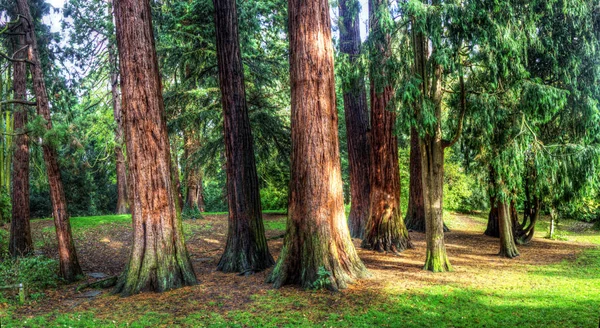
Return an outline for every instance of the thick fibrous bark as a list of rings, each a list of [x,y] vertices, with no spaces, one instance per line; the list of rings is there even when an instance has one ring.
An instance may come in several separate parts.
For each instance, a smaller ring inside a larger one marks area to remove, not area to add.
[[[487,227],[484,234],[491,237],[500,237],[499,218],[499,211],[495,197],[491,196],[490,199],[490,210],[488,216],[488,220]]]
[[[127,180],[127,172],[123,147],[124,142],[123,129],[123,124],[121,104],[119,89],[119,77],[117,63],[117,55],[112,42],[109,46],[109,61],[111,69],[110,75],[111,79],[111,94],[112,98],[114,119],[116,124],[115,133],[115,159],[117,183],[117,201],[116,214],[124,214],[129,213],[128,189]]]
[[[380,53],[373,56],[380,59],[371,64],[371,131],[370,178],[370,212],[365,231],[365,236],[362,243],[363,248],[380,251],[399,252],[411,247],[408,231],[405,226],[400,207],[400,177],[398,161],[398,143],[394,130],[396,119],[396,114],[387,108],[393,97],[393,88],[389,83],[384,69],[391,50],[390,36],[381,29],[377,11],[389,10],[389,6],[386,0],[370,0],[369,5],[371,37],[376,40],[376,48]]]
[[[500,237],[500,249],[499,256],[509,258],[513,258],[519,256],[519,253],[516,247],[514,240],[513,231],[513,226],[509,206],[509,204],[505,202],[497,201],[499,223]]]
[[[351,206],[348,220],[350,233],[353,238],[363,238],[366,224],[369,214],[369,204],[370,186],[369,182],[370,148],[368,135],[369,121],[364,78],[362,74],[352,74],[349,78],[350,80],[344,88],[343,96],[347,134],[348,156],[350,174]],[[361,41],[360,37],[359,4],[358,0],[340,0],[339,5],[339,14],[341,23],[340,32],[340,50],[349,56],[350,64],[354,64],[360,54]]]
[[[11,196],[12,204],[12,216],[9,245],[9,253],[14,257],[24,256],[29,254],[33,249],[30,224],[29,189],[29,138],[27,134],[22,133],[27,123],[27,108],[23,105],[16,104],[14,112],[14,129],[17,135],[14,139],[14,147],[12,178],[12,192]],[[14,99],[26,100],[26,64],[22,62],[13,62],[13,81]],[[24,36],[18,36],[14,49],[21,49],[25,44],[25,40]],[[25,51],[20,51],[15,58],[25,58]],[[22,27],[17,32],[22,32]]]
[[[265,236],[261,210],[260,198],[253,146],[253,142],[245,95],[244,76],[238,34],[238,22],[235,0],[214,0],[219,75],[224,121],[224,136],[225,140],[228,201],[229,214],[227,243],[223,254],[216,269],[225,272],[236,272],[249,273],[261,271],[273,265],[274,261],[269,252]]]
[[[151,18],[150,3],[146,0],[121,0],[115,2],[116,35],[119,53],[124,124],[127,150],[127,159],[130,175],[131,206],[133,226],[133,242],[129,262],[114,291],[126,296],[146,290],[162,291],[196,283],[196,278],[185,246],[181,219],[176,204],[176,195],[171,178],[171,158],[157,58],[155,50]]]
[[[44,160],[48,176],[52,206],[58,244],[59,264],[61,277],[67,281],[74,281],[83,274],[78,261],[72,237],[68,211],[58,163],[58,155],[56,150],[50,142],[44,142],[42,146]],[[31,67],[33,79],[33,86],[36,97],[37,109],[38,115],[42,116],[46,122],[45,129],[51,130],[52,126],[49,103],[37,45],[37,42],[34,31],[34,27],[29,24],[33,21],[27,0],[16,0],[20,14],[26,18],[23,22],[26,31],[26,41],[29,45],[29,60],[34,63]]]
[[[355,279],[366,276],[366,270],[353,245],[345,217],[343,200],[338,135],[338,121],[335,98],[333,55],[328,0],[288,0],[290,53],[291,105],[291,127],[292,143],[291,174],[287,229],[281,254],[273,271],[267,281],[278,287],[287,284],[298,284],[305,288],[311,288],[324,282],[327,287],[334,290],[345,287]]]

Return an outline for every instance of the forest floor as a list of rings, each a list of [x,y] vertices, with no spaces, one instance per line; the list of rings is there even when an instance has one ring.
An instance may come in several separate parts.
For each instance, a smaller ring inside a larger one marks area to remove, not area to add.
[[[225,327],[233,326],[254,327],[258,326],[437,327],[597,327],[600,315],[600,233],[591,231],[588,225],[565,221],[560,227],[559,240],[543,239],[548,222],[541,221],[539,231],[529,246],[519,246],[521,257],[511,260],[498,258],[499,239],[483,236],[486,221],[483,215],[446,214],[444,219],[452,231],[446,234],[446,246],[455,271],[436,275],[422,270],[425,253],[424,234],[411,232],[414,249],[404,251],[398,256],[359,249],[360,241],[354,240],[359,253],[369,270],[372,277],[357,282],[341,292],[309,291],[290,286],[275,289],[265,282],[267,271],[246,277],[214,271],[226,239],[227,219],[223,214],[209,215],[200,220],[184,221],[185,236],[199,284],[159,294],[145,293],[125,298],[111,294],[109,290],[100,290],[98,294],[75,290],[78,286],[95,279],[90,277],[80,282],[45,290],[44,295],[23,305],[10,304],[0,307],[0,326],[31,327],[119,327],[202,326]],[[127,260],[131,241],[130,217],[116,216],[72,218],[73,231],[81,265],[86,273],[120,274]],[[52,220],[34,220],[32,224],[36,249],[47,256],[57,258]],[[276,259],[283,245],[280,237],[285,231],[285,216],[281,214],[264,214],[265,226],[271,252]]]

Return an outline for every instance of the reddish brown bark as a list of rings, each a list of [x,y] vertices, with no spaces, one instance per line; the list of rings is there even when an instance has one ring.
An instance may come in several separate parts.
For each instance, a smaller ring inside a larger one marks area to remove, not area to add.
[[[264,270],[274,264],[274,260],[269,252],[265,236],[261,210],[260,198],[253,146],[253,142],[246,100],[242,60],[238,34],[238,21],[235,0],[214,0],[219,77],[223,108],[227,182],[228,207],[229,209],[227,245],[216,269],[225,272],[239,272],[247,274]]]
[[[124,122],[127,151],[127,158],[132,196],[131,206],[133,226],[133,240],[129,262],[116,287],[115,292],[128,295],[147,290],[158,292],[196,283],[196,277],[185,246],[181,219],[176,202],[176,193],[172,180],[171,158],[160,78],[152,28],[150,4],[148,0],[116,0],[115,13],[117,45],[118,45]]]
[[[367,274],[366,269],[356,252],[350,236],[344,212],[338,134],[338,120],[336,107],[333,56],[328,0],[288,0],[288,7],[290,51],[291,107],[291,124],[292,146],[290,191],[286,234],[282,251],[277,263],[267,281],[278,287],[288,284],[297,284],[307,288],[316,287],[315,282],[326,280],[326,287],[332,289],[345,288],[350,282]],[[329,273],[325,277],[318,271]]]
[[[351,206],[348,220],[350,233],[353,238],[363,238],[366,224],[369,214],[369,204],[370,186],[369,182],[370,146],[368,135],[369,127],[369,120],[364,78],[363,74],[355,72],[348,77],[349,80],[345,86],[343,95],[347,136],[348,155],[350,174]],[[340,27],[340,52],[347,54],[351,65],[355,64],[360,53],[361,41],[360,37],[359,4],[358,0],[340,0],[339,5]]]
[[[9,245],[9,253],[14,257],[24,256],[29,254],[33,249],[30,224],[29,187],[29,137],[23,131],[27,123],[27,108],[23,105],[16,104],[14,107],[14,130],[17,134],[14,140],[14,146],[12,176],[12,192],[11,196],[12,206],[12,216]],[[26,101],[26,67],[24,62],[13,62],[13,81],[14,99]],[[25,45],[25,36],[17,36],[13,49],[22,49]],[[25,58],[26,52],[22,50],[14,56],[20,59]],[[22,33],[23,29],[20,27],[14,32]]]
[[[379,52],[372,56],[375,60],[371,65],[371,89],[371,144],[370,167],[370,212],[365,231],[365,236],[362,243],[363,248],[380,251],[399,252],[411,247],[410,239],[401,214],[400,203],[400,177],[398,159],[398,142],[394,131],[396,120],[396,114],[388,108],[393,96],[393,89],[384,67],[391,53],[391,36],[382,30],[378,17],[384,12],[389,16],[389,3],[385,0],[371,0],[369,4],[370,22],[370,32],[375,41],[375,48]]]
[[[185,178],[186,188],[185,207],[189,209],[197,209],[201,212],[204,212],[204,202],[202,180],[202,171],[198,164],[194,160],[193,155],[197,152],[200,147],[200,143],[197,136],[195,136],[193,132],[186,131],[184,134],[184,145],[185,167]]]
[[[56,150],[50,142],[44,141],[42,146],[43,150],[43,156],[47,171],[56,233],[58,242],[59,264],[61,277],[67,281],[74,281],[83,274],[77,258],[76,252],[72,237],[68,211],[58,163],[58,155]],[[25,18],[22,23],[26,31],[26,41],[29,46],[29,60],[34,63],[31,67],[33,79],[33,86],[36,97],[37,113],[46,120],[45,128],[48,130],[52,129],[52,124],[49,103],[36,40],[34,27],[29,23],[33,21],[27,0],[16,0],[20,14]]]
[[[175,140],[170,140],[170,149],[172,156],[171,161],[171,176],[175,194],[176,200],[176,204],[178,207],[178,211],[182,211],[184,204],[181,183],[181,175],[179,167],[180,163],[178,154],[177,143]]]
[[[117,55],[115,47],[111,42],[108,50],[110,67],[111,69],[110,75],[111,81],[111,94],[112,98],[114,119],[116,124],[115,133],[115,160],[117,183],[117,199],[116,214],[124,214],[129,213],[128,189],[127,180],[127,172],[124,152],[123,149],[124,142],[123,129],[123,124],[121,104],[119,89],[119,76],[117,64]]]

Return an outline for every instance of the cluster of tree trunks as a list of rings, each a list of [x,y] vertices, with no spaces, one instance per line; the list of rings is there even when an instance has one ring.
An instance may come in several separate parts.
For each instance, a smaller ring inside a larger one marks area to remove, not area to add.
[[[72,237],[68,211],[60,171],[58,164],[58,155],[56,150],[52,143],[46,140],[42,144],[44,160],[47,172],[55,226],[58,243],[59,263],[61,277],[67,281],[73,281],[83,274],[79,264]],[[40,59],[34,27],[32,24],[33,20],[27,0],[17,0],[17,4],[19,12],[24,18],[22,23],[24,27],[26,41],[29,46],[29,61],[33,63],[30,67],[32,72],[34,93],[36,97],[37,112],[46,122],[46,129],[51,130],[52,126],[49,102]]]
[[[332,41],[331,36],[330,9],[327,0],[288,0],[290,54],[291,108],[292,161],[287,229],[282,250],[276,265],[267,280],[277,287],[287,284],[297,284],[307,288],[322,284],[333,290],[346,287],[348,283],[367,274],[365,266],[358,256],[351,239],[344,211],[338,136],[338,120],[336,106]]]
[[[150,3],[146,1],[132,0],[120,0],[115,3],[116,32],[120,66],[123,112],[129,173],[133,227],[133,242],[129,261],[116,287],[115,291],[124,295],[134,294],[144,290],[161,291],[197,283],[196,277],[185,246],[181,219],[177,203],[177,191],[173,187],[171,157],[165,117],[161,83],[152,27]]]
[[[370,160],[369,120],[364,77],[360,69],[348,76],[344,88],[343,98],[346,124],[351,198],[351,206],[348,220],[350,233],[353,238],[363,238],[366,224],[369,216],[369,204],[370,184],[369,180]],[[360,3],[355,0],[340,0],[339,5],[340,29],[340,51],[348,55],[349,64],[354,67],[360,54],[361,43],[360,32],[360,21],[358,16],[360,9]]]
[[[12,177],[12,191],[11,195],[12,203],[12,216],[9,246],[9,253],[14,257],[29,255],[33,249],[30,225],[29,186],[29,136],[23,131],[28,121],[27,108],[21,104],[15,104],[14,117],[14,129],[17,135],[14,139],[14,151]],[[23,62],[13,62],[13,88],[15,100],[26,100],[26,64]],[[16,51],[15,58],[23,60],[26,56],[26,50],[22,49],[26,46],[24,35],[17,35],[13,49]],[[24,30],[21,24],[15,31],[15,33],[23,33]]]
[[[229,211],[227,243],[223,254],[216,269],[225,272],[240,272],[246,274],[261,271],[273,265],[274,261],[268,249],[263,224],[251,129],[246,100],[242,60],[238,32],[238,21],[235,0],[214,0],[217,47],[217,53],[224,122],[228,205]]]
[[[396,113],[389,108],[394,93],[390,75],[384,68],[391,55],[391,34],[383,29],[382,16],[391,15],[388,0],[371,0],[369,4],[370,26],[370,36],[374,41],[374,48],[377,52],[372,54],[372,61],[370,69],[371,119],[371,127],[370,184],[370,212],[362,244],[362,248],[396,253],[412,247],[407,230],[405,226],[400,207],[400,177],[398,159],[398,142],[394,131],[396,120]]]

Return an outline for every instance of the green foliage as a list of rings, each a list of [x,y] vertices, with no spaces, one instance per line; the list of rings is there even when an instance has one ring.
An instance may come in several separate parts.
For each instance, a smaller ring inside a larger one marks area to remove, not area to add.
[[[58,269],[58,265],[57,261],[43,256],[35,256],[33,257],[25,257],[14,259],[7,259],[0,263],[0,281],[2,281],[2,285],[9,285],[23,283],[28,291],[38,291],[57,286],[59,279],[57,273]]]
[[[11,218],[12,211],[12,207],[10,195],[7,189],[0,187],[0,223],[5,222],[10,222]]]
[[[202,214],[198,208],[199,207],[191,208],[187,206],[184,206],[184,208],[182,211],[181,216],[183,220],[188,220],[192,219],[194,220],[203,218]]]
[[[0,228],[0,261],[1,261],[8,258],[9,256],[8,250],[9,238],[9,231],[8,231],[4,229]]]
[[[312,283],[312,287],[310,287],[314,290],[325,289],[329,288],[331,284],[332,274],[332,273],[328,271],[322,266],[318,268],[317,277],[317,279]]]

